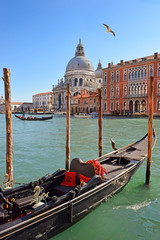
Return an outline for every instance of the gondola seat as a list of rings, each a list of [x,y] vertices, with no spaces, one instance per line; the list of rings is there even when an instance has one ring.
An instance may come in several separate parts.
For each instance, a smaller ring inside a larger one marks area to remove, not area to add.
[[[89,178],[92,178],[95,174],[95,170],[93,166],[93,165],[85,163],[80,159],[79,158],[75,158],[73,159],[72,160],[70,166],[70,171],[72,172],[76,172],[77,174],[81,174]]]

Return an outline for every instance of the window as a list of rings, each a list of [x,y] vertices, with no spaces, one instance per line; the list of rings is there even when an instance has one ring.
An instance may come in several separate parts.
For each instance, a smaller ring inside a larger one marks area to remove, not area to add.
[[[113,84],[114,80],[114,72],[111,72],[111,81]]]
[[[131,94],[131,88],[130,86],[128,90],[129,92],[129,97]]]
[[[158,97],[160,94],[160,83],[158,83]]]
[[[153,76],[153,68],[151,68],[150,71],[150,76]]]
[[[116,97],[119,97],[119,87],[116,87]]]
[[[76,77],[74,80],[74,86],[77,86],[78,79]]]
[[[137,81],[137,71],[135,71],[135,78]]]
[[[145,85],[144,88],[144,93],[146,96],[147,92],[147,85]]]
[[[83,79],[81,77],[79,80],[79,86],[82,86],[83,84]]]
[[[128,71],[124,70],[124,81],[127,81],[127,72]]]
[[[117,71],[116,74],[116,82],[119,82],[119,71]]]
[[[127,87],[125,85],[124,90],[124,97],[128,96],[127,95]],[[130,86],[129,89],[130,91]]]
[[[134,72],[132,72],[132,80],[134,80]]]
[[[160,111],[160,100],[158,100],[157,106],[157,110]]]
[[[116,109],[118,112],[119,108],[119,102],[117,100],[116,105]]]
[[[113,111],[113,102],[111,102],[111,106],[110,110]]]
[[[94,103],[96,103],[96,99],[94,97]]]
[[[138,72],[138,79],[140,79],[140,69]]]
[[[111,91],[111,98],[115,97],[114,96],[114,88],[112,86]]]
[[[145,78],[147,78],[147,69],[145,69]]]
[[[142,69],[141,73],[141,77],[143,80],[144,75],[144,71]]]
[[[107,83],[107,73],[105,73],[104,80],[105,83]]]
[[[158,76],[160,76],[160,65],[159,63],[158,72]]]
[[[129,80],[131,80],[131,72],[129,72]]]
[[[108,95],[107,94],[107,89],[105,87],[104,92],[104,96]]]
[[[106,107],[106,101],[104,104],[104,110],[108,109]]]

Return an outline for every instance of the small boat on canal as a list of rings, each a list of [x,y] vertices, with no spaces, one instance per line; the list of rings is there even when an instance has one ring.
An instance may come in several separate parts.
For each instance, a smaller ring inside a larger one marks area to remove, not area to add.
[[[17,115],[15,115],[15,117],[21,120],[34,121],[41,121],[48,120],[53,118],[53,115],[46,117],[36,117],[30,116],[26,117]]]
[[[142,139],[127,146],[113,151],[94,160],[89,160],[88,162],[84,162],[78,158],[74,158],[70,164],[70,170],[60,169],[55,172],[51,175],[47,175],[36,181],[25,184],[15,188],[8,188],[5,183],[1,185],[5,189],[0,188],[0,239],[15,240],[31,240],[38,239],[42,240],[47,239],[53,236],[67,228],[84,217],[103,202],[108,200],[124,188],[144,161],[147,155],[148,145],[148,133]],[[155,132],[153,131],[152,149],[154,147],[156,140]]]
[[[91,118],[91,116],[89,114],[85,113],[77,113],[79,114],[74,114],[74,117],[79,118]]]

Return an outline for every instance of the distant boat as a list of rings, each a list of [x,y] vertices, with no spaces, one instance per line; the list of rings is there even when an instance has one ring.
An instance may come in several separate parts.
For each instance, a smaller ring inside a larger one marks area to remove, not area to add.
[[[53,117],[53,115],[48,117],[34,117],[32,116],[26,117],[15,115],[15,117],[21,120],[35,121],[39,120],[37,121],[41,120],[40,121],[52,119]]]
[[[74,117],[79,118],[91,118],[91,116],[89,114],[85,113],[81,113],[77,114],[74,114]]]
[[[71,162],[70,167],[70,171],[61,168],[51,175],[45,176],[38,180],[27,184],[22,185],[16,188],[0,189],[0,239],[17,240],[34,240],[38,239],[41,240],[48,239],[72,225],[85,216],[103,202],[108,200],[125,187],[125,186],[141,165],[147,155],[148,139],[148,133],[142,139],[136,142],[98,158],[94,160],[90,160],[85,163],[78,158],[74,158]],[[153,130],[153,139],[152,146],[154,147],[156,140],[155,132]],[[7,183],[3,183],[4,188]]]
[[[98,112],[93,112],[89,114],[91,115],[90,116],[93,118],[99,117],[98,116]]]

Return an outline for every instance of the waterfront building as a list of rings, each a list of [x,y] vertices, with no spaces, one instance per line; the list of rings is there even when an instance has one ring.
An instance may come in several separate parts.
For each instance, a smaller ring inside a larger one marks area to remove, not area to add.
[[[98,112],[99,105],[98,98],[98,91],[94,92],[92,91],[88,91],[85,89],[83,90],[81,90],[81,94],[76,95],[71,98],[71,114],[80,113],[89,113],[87,114],[94,112]]]
[[[52,92],[45,92],[43,93],[39,93],[32,96],[33,105],[34,109],[38,109],[40,108],[46,111],[47,110],[51,109],[50,108],[52,96]]]
[[[33,107],[33,103],[25,102],[11,102],[11,111],[14,112],[18,112],[22,113],[23,111],[28,112],[29,112],[32,107]],[[1,112],[5,112],[5,103],[1,104],[0,105],[0,110]]]
[[[64,74],[64,79],[58,80],[58,85],[54,86],[53,87],[53,108],[56,109],[64,111],[66,110],[66,89],[68,82],[70,85],[70,89],[71,97],[75,96],[79,94],[80,96],[82,90],[86,89],[88,91],[96,91],[97,88],[101,88],[103,79],[103,73],[102,66],[100,60],[99,61],[96,71],[94,71],[94,69],[93,65],[89,59],[85,56],[84,48],[81,42],[81,40],[79,40],[79,44],[77,45],[75,55],[68,63],[66,67],[65,76]]]
[[[160,115],[160,54],[154,52],[154,55],[140,58],[128,61],[121,60],[118,64],[114,65],[109,62],[108,67],[103,69],[103,115],[113,115],[117,114],[121,115],[132,114],[148,114],[148,92],[149,88],[150,76],[154,76],[154,115]]]

